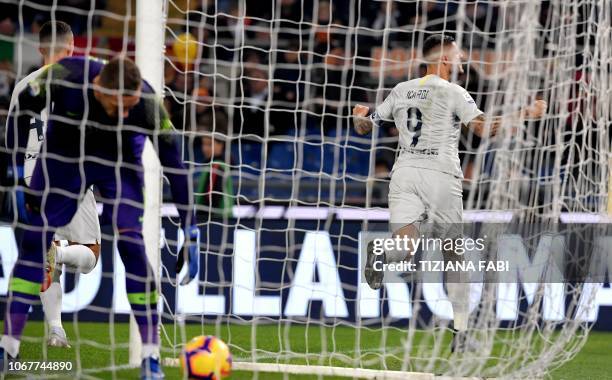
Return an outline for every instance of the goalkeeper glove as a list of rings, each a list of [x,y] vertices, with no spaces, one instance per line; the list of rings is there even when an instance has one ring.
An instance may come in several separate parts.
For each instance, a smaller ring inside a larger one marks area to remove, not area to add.
[[[176,266],[176,273],[179,274],[187,260],[188,269],[187,273],[180,282],[181,286],[187,284],[197,277],[199,269],[199,258],[200,236],[200,231],[196,226],[192,226],[184,230],[185,240],[182,249],[178,256]]]

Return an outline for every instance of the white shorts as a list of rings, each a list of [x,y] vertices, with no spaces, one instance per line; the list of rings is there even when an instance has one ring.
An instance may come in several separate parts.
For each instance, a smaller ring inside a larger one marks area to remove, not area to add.
[[[54,240],[66,240],[77,243],[84,244],[99,244],[101,241],[101,234],[96,203],[92,189],[88,189],[80,203],[76,213],[70,223],[64,227],[58,228],[55,234]]]
[[[457,224],[462,223],[462,213],[463,209],[462,196],[462,180],[452,175],[433,170],[409,167],[394,168],[391,178],[388,199],[390,214],[390,221],[393,231],[410,224],[421,222],[432,222],[438,224]]]

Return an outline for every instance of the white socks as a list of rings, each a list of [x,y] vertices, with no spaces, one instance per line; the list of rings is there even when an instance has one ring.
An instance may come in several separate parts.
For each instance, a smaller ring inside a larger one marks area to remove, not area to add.
[[[159,359],[160,357],[160,349],[158,344],[143,344],[142,346],[141,357],[144,359],[152,356]]]
[[[2,337],[0,340],[0,346],[4,348],[6,353],[12,357],[16,357],[19,353],[20,341],[16,339],[13,337],[5,335],[2,335]]]
[[[56,246],[56,255],[55,259],[56,265],[56,273],[53,274],[53,281],[47,290],[40,293],[40,296],[45,316],[50,328],[59,328],[63,330],[61,318],[62,300],[62,289],[59,280],[59,276],[62,264],[66,265],[73,268],[78,272],[83,273],[88,273],[92,271],[96,264],[96,258],[92,250],[86,246],[82,245],[65,245],[61,246]]]
[[[452,305],[454,321],[454,328],[460,331],[464,331],[468,329],[469,311],[469,301],[470,283],[447,283],[447,289],[448,297]]]
[[[40,296],[44,313],[50,328],[56,327],[63,328],[61,319],[62,297],[62,290],[61,285],[59,282],[59,275],[56,283],[55,279],[54,280],[46,291],[40,293]]]
[[[446,286],[449,302],[450,300],[452,306],[454,319],[454,327],[456,330],[463,331],[468,329],[470,293],[470,283],[466,281],[467,274],[461,271],[450,271],[446,273]]]
[[[78,272],[86,274],[92,271],[96,264],[96,258],[93,252],[89,247],[82,245],[72,245],[68,246],[61,246],[56,247],[56,264],[64,264],[75,269]]]

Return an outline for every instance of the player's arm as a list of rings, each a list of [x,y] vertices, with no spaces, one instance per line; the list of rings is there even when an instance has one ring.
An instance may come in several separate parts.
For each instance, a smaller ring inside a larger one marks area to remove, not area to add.
[[[182,285],[188,284],[192,280],[197,277],[199,270],[199,252],[200,232],[196,224],[193,200],[193,190],[190,181],[190,176],[184,164],[180,149],[180,135],[173,126],[160,99],[151,102],[155,108],[151,114],[147,111],[147,115],[157,115],[147,126],[152,132],[150,136],[158,154],[165,175],[169,181],[173,199],[180,216],[185,236],[182,252],[178,253],[176,268],[177,275],[187,262],[188,273],[181,280]]]
[[[37,117],[45,106],[47,96],[46,89],[47,70],[43,70],[43,72],[29,82],[19,82],[12,94],[5,132],[4,145],[0,151],[0,166],[5,172],[0,175],[0,185],[13,187],[14,204],[12,201],[16,217],[21,221],[28,222],[28,214],[24,190],[27,186],[24,177],[24,164],[32,117]]]
[[[393,116],[393,107],[397,96],[395,88],[394,88],[382,104],[380,104],[372,114],[368,115],[369,107],[359,104],[355,105],[352,111],[354,129],[358,134],[363,135],[370,133],[374,127],[380,125],[381,121],[386,120],[392,120]]]
[[[362,105],[358,104],[354,106],[352,111],[353,117],[353,123],[355,131],[360,135],[364,135],[370,133],[373,128],[375,124],[374,115],[368,116],[369,107]]]
[[[31,117],[37,117],[45,106],[47,101],[46,83],[48,73],[45,69],[41,74],[22,87],[14,90],[10,103],[5,134],[5,160],[16,178],[15,173],[23,168],[25,153],[29,135]]]
[[[473,133],[480,137],[491,137],[496,135],[504,120],[509,121],[514,125],[516,121],[525,120],[536,120],[541,118],[544,114],[548,104],[542,100],[535,100],[532,104],[517,112],[508,115],[492,116],[487,116],[484,114],[480,114],[470,121],[467,126]]]
[[[14,179],[18,178],[18,171],[23,170],[25,154],[29,132],[29,118],[26,113],[21,111],[21,107],[15,106],[12,104],[9,110],[6,126],[2,159],[6,164]]]
[[[180,135],[172,124],[166,111],[161,101],[157,100],[155,103],[157,118],[152,121],[153,125],[148,126],[153,132],[150,136],[156,149],[163,168],[164,174],[168,179],[170,184],[173,200],[177,207],[182,222],[184,226],[189,226],[195,222],[193,214],[193,191],[190,185],[190,177],[183,161],[180,148]]]

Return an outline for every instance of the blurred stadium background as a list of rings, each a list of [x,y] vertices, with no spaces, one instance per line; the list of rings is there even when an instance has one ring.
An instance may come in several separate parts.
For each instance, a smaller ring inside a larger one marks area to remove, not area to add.
[[[520,373],[519,377],[543,375],[572,358],[586,341],[589,328],[612,329],[608,311],[612,298],[604,287],[597,301],[601,308],[587,321],[574,322],[571,314],[549,325],[539,320],[542,310],[525,311],[528,300],[522,292],[520,318],[498,326],[494,314],[478,318],[494,325],[490,330],[509,332],[489,348],[494,360],[478,366],[462,361],[456,366],[436,349],[447,350],[445,331],[433,328],[449,316],[429,315],[419,326],[425,330],[404,347],[409,317],[385,304],[365,320],[358,310],[360,285],[355,282],[358,232],[370,223],[385,222],[389,175],[395,158],[398,133],[394,125],[384,125],[371,136],[357,136],[352,129],[350,110],[355,103],[378,105],[396,83],[424,74],[419,49],[426,36],[435,33],[453,34],[465,53],[467,70],[455,80],[468,90],[482,110],[495,114],[514,111],[531,99],[547,99],[550,109],[542,121],[526,123],[517,137],[504,134],[494,141],[483,141],[465,132],[459,140],[467,221],[514,220],[527,221],[573,220],[603,222],[612,206],[608,199],[610,147],[610,56],[610,24],[612,8],[607,0],[479,1],[259,0],[164,0],[167,17],[165,26],[164,101],[176,128],[184,132],[183,154],[193,172],[199,222],[208,237],[202,249],[205,272],[182,302],[166,268],[174,261],[165,259],[161,278],[166,296],[164,341],[165,353],[172,357],[185,339],[179,331],[184,320],[198,323],[188,324],[187,335],[208,332],[225,338],[240,360],[448,373],[456,375],[483,375]],[[120,53],[135,56],[136,1],[113,0],[0,1],[0,132],[4,126],[13,84],[42,63],[37,51],[37,31],[45,20],[56,19],[69,22],[75,34],[76,54],[108,58]],[[110,257],[95,276],[99,284],[88,303],[80,296],[66,311],[74,323],[71,335],[79,348],[70,357],[88,363],[87,353],[102,359],[82,365],[90,376],[131,377],[125,370],[127,341],[104,338],[124,329],[124,310],[110,302],[114,267],[111,241],[106,241],[101,255]],[[287,304],[306,234],[313,232],[326,234],[339,275],[342,296],[349,306],[348,314],[324,312],[320,299],[311,301],[303,313],[289,314]],[[240,310],[233,287],[237,279],[230,262],[239,241],[236,231],[254,231],[253,239],[254,261],[260,268],[250,286],[260,294],[281,296],[283,311]],[[604,378],[606,365],[595,353],[610,337],[599,332],[591,367],[583,357],[578,368],[553,376],[568,379],[592,373],[593,378]],[[164,258],[176,239],[172,205],[163,208]],[[30,355],[67,356],[54,350],[40,352],[40,326],[29,329]],[[210,137],[224,144],[219,152],[210,152]],[[220,174],[211,192],[207,181],[211,172]],[[72,276],[66,279],[69,292],[81,285]],[[88,335],[87,329],[107,328],[108,334]],[[581,294],[582,288],[567,288],[566,296]],[[92,326],[84,322],[103,319],[105,324]],[[389,291],[380,299],[391,302]],[[121,316],[111,318],[111,307]],[[236,378],[253,376],[245,371]]]
[[[554,82],[558,88],[550,108],[559,114],[547,123],[552,129],[533,128],[524,139],[532,144],[522,147],[525,157],[511,179],[520,186],[511,208],[549,207],[554,197],[549,176],[558,175],[561,167],[578,182],[591,167],[579,165],[579,154],[597,142],[584,127],[596,120],[585,111],[597,109],[595,94],[585,96],[592,83],[592,61],[584,62],[584,54],[594,50],[595,41],[588,18],[595,2],[538,2],[528,20],[524,16],[529,2],[468,1],[464,2],[410,1],[405,2],[284,0],[276,2],[194,1],[169,1],[166,39],[165,100],[176,128],[196,133],[214,129],[228,136],[227,150],[220,159],[232,166],[234,204],[257,203],[261,201],[313,205],[363,205],[386,206],[387,176],[394,161],[397,132],[392,124],[382,128],[374,138],[359,138],[352,131],[349,116],[351,105],[357,102],[373,105],[385,98],[386,91],[402,80],[422,75],[424,69],[419,60],[419,46],[430,33],[446,32],[457,37],[466,54],[468,71],[458,78],[483,109],[497,112],[520,97],[544,95],[549,101]],[[56,7],[55,18],[69,22],[76,34],[77,53],[108,57],[124,51],[134,56],[134,24],[135,2],[111,1],[3,2],[2,27],[0,115],[4,119],[13,83],[41,63],[35,44],[38,27],[50,17],[50,9]],[[465,182],[466,209],[490,208],[489,188],[501,171],[493,159],[500,144],[483,147],[475,136],[462,135],[460,146]],[[597,193],[577,206],[570,198],[576,192],[567,180],[563,208],[595,210],[602,195]],[[198,136],[186,139],[185,152],[197,167],[205,161]],[[187,54],[172,51],[177,37],[191,35]],[[576,38],[567,47],[556,33],[564,24]],[[520,61],[517,50],[528,37],[531,46]],[[546,77],[542,65],[564,65]],[[515,86],[520,90],[514,95],[499,93]],[[561,21],[555,12],[565,12],[572,20]],[[539,155],[527,150],[540,143]],[[487,152],[484,158],[476,159],[477,152]],[[514,82],[530,82],[527,89]]]

